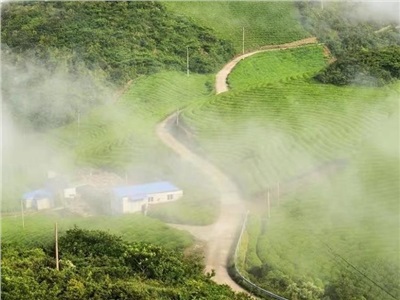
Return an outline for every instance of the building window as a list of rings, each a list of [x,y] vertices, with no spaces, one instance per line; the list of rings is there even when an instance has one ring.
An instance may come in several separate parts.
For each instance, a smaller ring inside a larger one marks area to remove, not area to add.
[[[167,200],[172,200],[174,197],[174,195],[172,194],[168,194],[167,196]]]
[[[148,201],[151,202],[155,201],[154,200],[154,198],[152,197],[148,197]]]

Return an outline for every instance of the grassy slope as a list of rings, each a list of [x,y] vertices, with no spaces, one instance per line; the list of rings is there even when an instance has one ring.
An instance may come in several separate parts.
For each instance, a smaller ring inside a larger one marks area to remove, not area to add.
[[[266,44],[279,44],[304,38],[310,36],[304,30],[296,19],[298,16],[298,12],[293,2],[251,2],[223,1],[207,2],[189,2],[165,2],[166,7],[175,12],[191,17],[197,22],[205,26],[213,28],[220,37],[232,41],[237,53],[242,52],[242,28],[245,27],[245,50],[255,49]]]
[[[325,67],[326,65],[323,52],[321,50],[323,46],[306,46],[301,48],[296,49],[280,50],[257,54],[250,59],[243,60],[236,66],[234,72],[229,76],[228,81],[230,89],[234,90],[248,87],[257,82],[273,82],[285,80],[289,78],[294,78],[298,76],[302,77],[309,74],[311,76]]]
[[[281,182],[282,191],[289,186],[289,180],[324,163],[337,159],[345,159],[348,167],[331,177],[322,175],[323,180],[309,183],[310,188],[287,195],[280,207],[273,210],[273,217],[269,223],[269,230],[259,237],[256,248],[248,246],[249,254],[254,256],[253,265],[247,265],[248,271],[257,264],[268,264],[295,278],[301,274],[324,280],[332,279],[339,271],[333,265],[341,265],[334,261],[323,243],[315,241],[320,239],[364,271],[373,279],[394,286],[398,277],[388,272],[388,264],[399,269],[398,250],[398,200],[399,196],[398,147],[398,97],[399,85],[378,89],[371,88],[339,87],[319,84],[307,79],[288,80],[284,83],[276,81],[283,79],[278,72],[267,76],[266,84],[260,83],[261,77],[253,76],[253,88],[238,90],[213,97],[201,105],[197,104],[186,110],[184,114],[185,120],[197,134],[202,146],[212,159],[234,176],[248,198],[255,200],[268,187],[275,188],[277,181]],[[249,83],[248,74],[241,74],[239,66],[231,76],[239,87]],[[257,65],[266,59],[261,55],[247,60],[245,67]],[[374,295],[381,297],[381,291],[372,285]],[[315,60],[321,62],[321,55],[316,55]],[[368,280],[361,283],[371,285]],[[209,126],[211,119],[214,127]],[[282,77],[289,76],[289,72]]]
[[[86,218],[76,217],[61,217],[55,214],[49,213],[45,214],[39,214],[29,215],[25,217],[25,228],[22,230],[22,221],[20,216],[2,217],[2,241],[12,242],[21,245],[33,246],[36,245],[45,245],[53,242],[54,238],[54,223],[57,222],[60,234],[71,228],[75,225],[82,228],[89,229],[104,230],[122,237],[126,240],[132,242],[147,242],[174,249],[178,248],[181,249],[185,248],[191,244],[193,240],[189,233],[179,231],[171,228],[160,221],[139,215],[139,214],[120,217],[90,217]]]
[[[82,124],[81,134],[76,149],[78,160],[82,162],[89,162],[94,165],[103,166],[109,162],[111,167],[127,171],[134,182],[143,182],[155,180],[170,180],[185,190],[185,195],[182,200],[163,206],[163,211],[156,207],[149,213],[171,222],[179,222],[199,224],[210,223],[216,216],[218,212],[216,208],[216,195],[211,186],[190,164],[183,162],[160,142],[155,133],[155,125],[171,113],[193,101],[210,93],[207,87],[211,77],[193,74],[188,77],[183,73],[173,72],[166,72],[147,77],[143,77],[136,81],[118,103],[106,108],[101,108],[88,117]],[[76,129],[76,124],[67,130],[67,134],[75,135]],[[73,139],[64,142],[73,143]],[[204,201],[209,205],[203,205]]]
[[[203,224],[212,222],[218,213],[216,200],[217,196],[210,183],[188,163],[182,161],[159,141],[155,133],[155,125],[171,112],[211,93],[210,88],[211,76],[191,74],[188,78],[185,73],[173,72],[163,72],[147,77],[142,77],[134,82],[128,91],[117,103],[97,108],[89,114],[81,117],[78,134],[78,124],[74,123],[60,130],[53,131],[50,137],[47,137],[46,142],[53,151],[59,154],[66,152],[72,156],[71,160],[79,166],[103,167],[114,170],[122,176],[127,172],[130,183],[138,183],[157,180],[169,180],[173,182],[184,190],[184,197],[178,201],[167,205],[163,205],[162,209],[156,207],[149,213],[171,222],[178,222],[198,224]],[[18,192],[12,193],[12,189],[3,200],[3,208],[10,210],[18,210],[20,206],[18,198],[25,190],[19,186]],[[43,138],[35,142],[43,143]],[[14,177],[15,181],[19,182],[19,177]]]

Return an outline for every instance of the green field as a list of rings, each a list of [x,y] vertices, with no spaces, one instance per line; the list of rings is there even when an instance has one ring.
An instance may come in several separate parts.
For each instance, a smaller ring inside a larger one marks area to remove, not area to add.
[[[195,134],[208,158],[217,164],[233,177],[254,209],[244,241],[240,263],[250,278],[258,284],[292,299],[301,293],[310,293],[307,299],[317,299],[331,288],[341,295],[368,295],[368,299],[389,299],[400,296],[399,277],[399,195],[399,97],[400,87],[398,83],[382,88],[323,85],[307,79],[311,74],[302,63],[290,73],[290,68],[282,67],[282,74],[261,71],[258,75],[250,76],[249,70],[275,57],[277,52],[268,52],[250,58],[234,69],[229,79],[234,87],[233,91],[222,94],[188,107],[183,114],[184,120]],[[315,54],[315,64],[310,66],[311,72],[324,64],[323,55],[312,52],[305,60],[311,60]],[[266,189],[270,189],[272,206],[271,219],[266,218]],[[306,47],[292,52],[314,49]],[[278,182],[280,187],[279,203],[277,192]]]
[[[228,1],[224,2],[220,1],[210,1],[206,3],[194,1],[189,2],[164,2],[167,8],[178,14],[191,17],[195,21],[203,26],[214,29],[216,33],[219,37],[232,41],[237,53],[242,53],[243,27],[245,32],[245,50],[252,50],[268,44],[280,44],[301,39],[310,36],[301,26],[298,17],[298,12],[293,2],[254,2]]]
[[[6,217],[2,217],[2,241],[14,243],[23,246],[35,246],[48,245],[54,241],[54,225],[56,221],[58,225],[59,234],[63,234],[66,230],[75,226],[91,230],[103,230],[113,234],[120,236],[125,240],[131,242],[141,242],[150,243],[173,249],[184,249],[192,244],[193,238],[186,232],[173,229],[160,221],[137,214],[120,217],[110,216],[88,217],[84,218],[78,217],[63,216],[55,213],[39,213],[41,214],[26,215],[24,221],[25,226],[22,229],[22,220],[21,215]]]
[[[327,62],[322,50],[322,46],[312,45],[314,46],[305,46],[300,48],[283,50],[274,50],[267,53],[259,53],[255,55],[250,59],[246,59],[240,62],[235,68],[233,73],[229,76],[228,81],[229,86],[231,90],[242,89],[251,86],[255,83],[272,83],[278,81],[284,81],[290,79],[310,77],[327,65]]]

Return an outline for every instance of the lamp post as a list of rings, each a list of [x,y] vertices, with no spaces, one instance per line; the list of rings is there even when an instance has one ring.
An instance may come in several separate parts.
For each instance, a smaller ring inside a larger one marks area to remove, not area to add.
[[[187,76],[189,76],[189,46],[187,46]]]

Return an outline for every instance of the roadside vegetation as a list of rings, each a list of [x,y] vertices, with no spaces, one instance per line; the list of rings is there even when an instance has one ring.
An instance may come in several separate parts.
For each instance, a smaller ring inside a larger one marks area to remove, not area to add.
[[[2,243],[2,274],[1,278],[2,296],[7,299],[36,299],[40,300],[61,299],[134,299],[148,300],[159,299],[192,299],[196,298],[213,299],[232,299],[241,300],[250,299],[248,295],[234,293],[229,287],[215,284],[209,275],[203,273],[203,267],[196,252],[189,255],[159,246],[143,243],[137,241],[129,242],[117,236],[103,231],[81,229],[76,227],[65,232],[59,239],[59,261],[60,269],[56,270],[54,254],[54,244],[47,244],[42,247],[18,247],[11,243]]]

